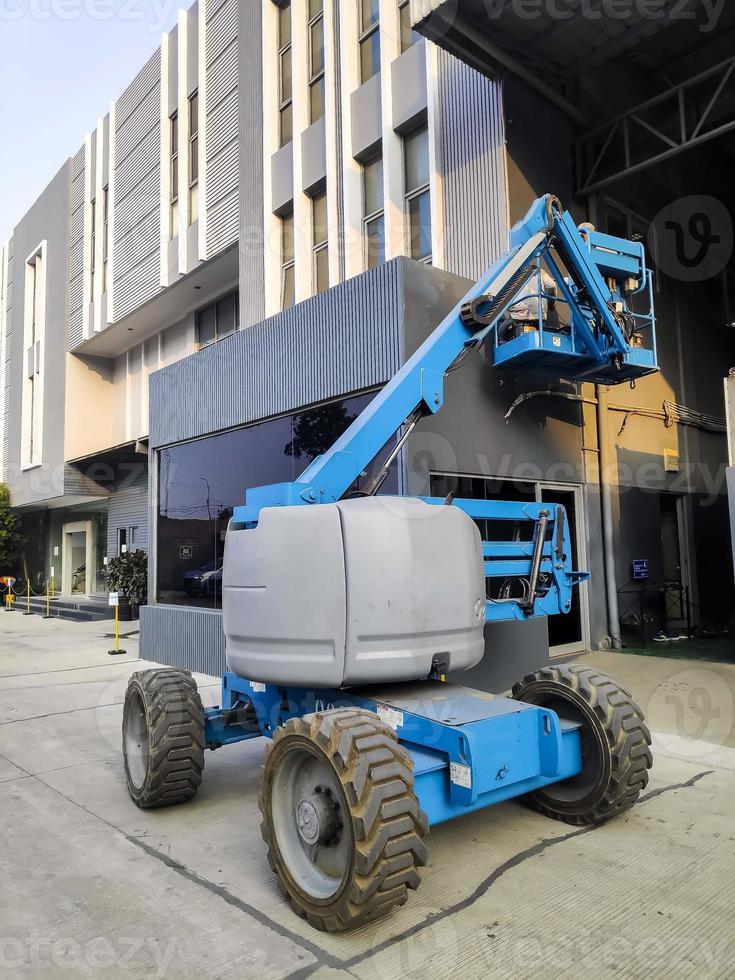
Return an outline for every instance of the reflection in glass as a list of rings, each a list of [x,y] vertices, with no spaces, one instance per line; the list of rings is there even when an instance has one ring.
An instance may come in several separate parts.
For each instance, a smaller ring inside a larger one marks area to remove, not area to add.
[[[328,450],[375,395],[370,393],[324,405],[295,414],[161,450],[159,454],[159,511],[157,525],[157,602],[221,609],[222,566],[225,539],[233,508],[243,503],[246,488],[296,480],[313,459]],[[398,470],[395,462],[381,492],[398,493]],[[378,461],[386,456],[385,448],[377,457]],[[367,477],[375,471],[376,461]]]

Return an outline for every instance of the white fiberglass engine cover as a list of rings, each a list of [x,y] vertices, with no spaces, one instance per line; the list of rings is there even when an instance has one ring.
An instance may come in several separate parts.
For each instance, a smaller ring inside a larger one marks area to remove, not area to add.
[[[473,667],[484,654],[485,588],[481,539],[475,523],[457,507],[432,505],[414,498],[384,496],[353,499],[327,505],[263,508],[256,528],[231,527],[226,540],[223,575],[223,622],[229,671],[252,681],[302,687],[335,687],[422,679],[428,676],[436,656],[445,672]]]

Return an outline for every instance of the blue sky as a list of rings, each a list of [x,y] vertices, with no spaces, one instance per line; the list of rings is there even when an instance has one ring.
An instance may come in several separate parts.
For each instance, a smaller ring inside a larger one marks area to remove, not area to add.
[[[175,25],[177,8],[191,5],[183,0],[0,0],[0,121],[3,129],[0,139],[0,241],[4,241],[60,167],[82,145],[85,134],[96,126],[97,118],[107,113],[110,101],[117,99],[159,44],[161,32]]]

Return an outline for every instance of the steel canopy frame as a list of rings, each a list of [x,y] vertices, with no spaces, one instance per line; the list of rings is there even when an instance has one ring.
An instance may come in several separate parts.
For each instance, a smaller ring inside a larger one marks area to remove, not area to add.
[[[710,130],[703,129],[732,80],[735,72],[735,56],[718,64],[584,134],[575,141],[577,149],[578,193],[588,195],[618,181],[680,154],[735,129],[735,111],[728,121]],[[674,138],[641,116],[644,112],[671,101],[671,116],[678,120],[678,138]],[[722,75],[708,102],[700,106],[685,103],[688,90],[717,75]],[[648,134],[654,141],[645,157],[635,162],[632,157],[631,136],[635,128]],[[619,146],[622,137],[625,164],[622,168],[615,164],[612,172],[604,175],[604,165],[611,149]],[[695,120],[688,121],[687,114],[698,109]]]

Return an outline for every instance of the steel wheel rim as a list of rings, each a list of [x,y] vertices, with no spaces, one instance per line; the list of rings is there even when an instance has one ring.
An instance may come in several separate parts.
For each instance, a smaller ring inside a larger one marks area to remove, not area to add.
[[[347,880],[352,858],[352,829],[341,785],[332,767],[324,756],[302,743],[285,750],[274,772],[271,790],[271,810],[275,840],[285,868],[297,887],[315,901],[329,901],[337,895]]]
[[[136,789],[140,789],[145,782],[148,769],[148,764],[150,749],[148,729],[143,700],[139,692],[135,689],[129,697],[127,709],[127,723],[125,729],[125,754],[128,772],[131,782]]]

